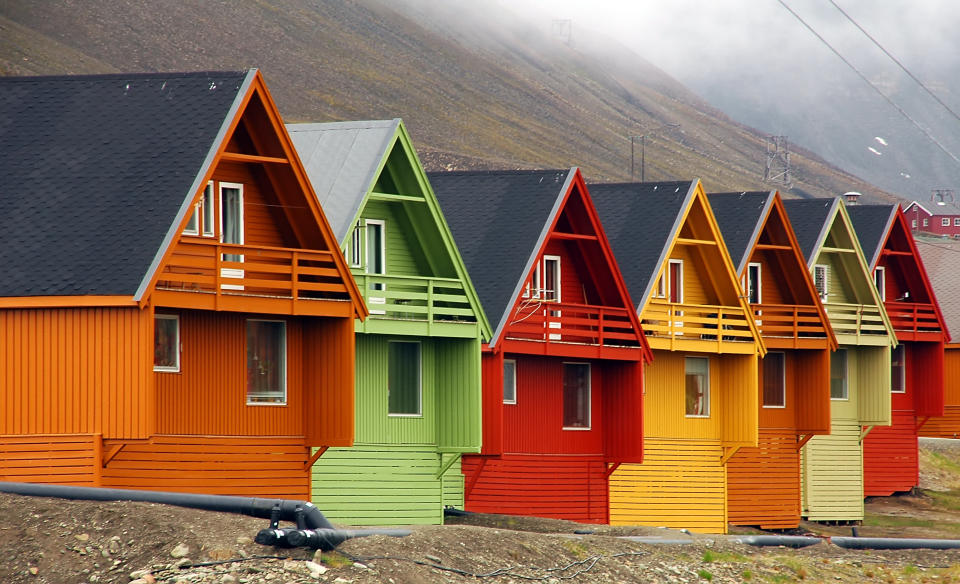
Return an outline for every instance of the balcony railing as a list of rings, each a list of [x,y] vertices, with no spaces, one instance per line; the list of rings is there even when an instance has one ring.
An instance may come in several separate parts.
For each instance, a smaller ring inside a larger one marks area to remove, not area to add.
[[[751,304],[755,320],[762,336],[769,338],[787,338],[791,339],[810,338],[827,338],[827,332],[816,307],[808,306],[769,304]]]
[[[926,303],[912,303],[896,301],[886,301],[885,306],[889,318],[895,330],[916,333],[941,333],[942,329],[939,320],[932,304]]]
[[[593,305],[528,300],[521,303],[513,313],[506,335],[508,339],[557,343],[571,343],[604,346],[636,347],[641,345],[640,335],[633,326],[628,309]]]
[[[285,299],[289,301],[308,300],[349,300],[348,291],[331,253],[324,251],[215,243],[198,243],[181,241],[158,277],[157,290],[196,293],[231,297],[242,296]]]
[[[355,274],[355,278],[365,298],[371,318],[433,322],[464,323],[477,323],[477,318],[474,310],[471,306],[462,282],[458,279],[414,276],[396,276],[377,274]]]
[[[687,340],[701,340],[750,343],[754,342],[753,334],[741,307],[671,303],[659,301],[652,301],[643,312],[642,326],[648,338],[662,337]]]
[[[888,334],[881,315],[879,307],[871,305],[852,304],[829,302],[824,305],[830,319],[831,325],[836,335],[852,335],[858,337],[865,335],[883,335]]]

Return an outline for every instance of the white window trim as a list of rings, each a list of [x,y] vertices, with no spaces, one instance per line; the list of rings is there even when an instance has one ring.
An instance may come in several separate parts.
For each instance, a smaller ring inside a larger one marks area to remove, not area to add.
[[[239,241],[238,245],[245,245],[245,239],[244,193],[243,183],[236,183],[220,182],[218,191],[219,197],[219,206],[221,210],[219,221],[220,234],[219,241],[223,244],[224,230],[222,209],[223,207],[223,193],[224,189],[237,189],[239,193]]]
[[[915,229],[918,227],[918,223],[917,219],[912,219],[911,222],[912,228]]]
[[[393,413],[389,412],[389,394],[387,401],[387,413],[388,417],[399,418],[423,418],[423,353],[421,341],[393,340],[389,340],[388,345],[391,343],[402,343],[415,344],[419,346],[418,353],[419,357],[418,370],[418,378],[417,395],[418,399],[417,406],[418,413]],[[389,362],[388,364],[388,392],[389,390]],[[389,355],[389,347],[388,349],[388,357]]]
[[[670,277],[671,272],[670,267],[672,265],[679,265],[678,280],[679,288],[678,299],[676,303],[681,304],[684,302],[684,289],[683,285],[684,275],[683,259],[670,259],[668,262],[668,268],[666,276],[669,281],[666,287],[667,298],[668,297],[672,296],[672,288],[673,283]]]
[[[213,237],[215,234],[214,226],[216,221],[215,217],[216,211],[214,203],[214,182],[210,180],[201,195],[200,206],[200,213],[201,232],[203,237]],[[206,209],[210,209],[210,222],[206,221]]]
[[[756,268],[757,274],[757,279],[755,283],[757,292],[757,299],[756,304],[762,304],[762,265],[757,262],[749,262],[745,276],[745,291],[748,297],[747,299],[749,304],[751,302],[749,293],[751,280],[750,275],[751,268]]]
[[[371,271],[374,262],[370,256],[371,252],[370,246],[366,244],[365,257],[365,273],[375,275],[385,275],[387,271],[386,243],[386,221],[377,219],[366,219],[364,227],[366,236],[366,228],[372,225],[379,225],[381,234],[380,249],[380,253],[383,260],[383,272],[379,273]]]
[[[285,320],[262,319],[246,319],[245,326],[247,322],[277,322],[283,325],[282,345],[281,349],[283,356],[283,369],[282,384],[283,386],[281,402],[249,402],[250,392],[246,392],[247,399],[246,406],[287,406],[288,384],[287,324]],[[282,393],[280,392],[272,392],[268,394],[261,393],[257,395],[272,397],[274,393]],[[245,355],[247,353],[245,345]]]
[[[782,360],[783,366],[781,372],[781,385],[780,385],[783,398],[783,405],[768,405],[761,403],[761,406],[766,409],[786,409],[787,405],[786,378],[786,361],[785,352],[781,351],[768,351],[767,355],[776,354],[783,355]],[[761,400],[762,402],[762,395]]]
[[[503,403],[509,405],[517,405],[517,363],[515,359],[504,359],[504,364],[511,363],[513,367],[513,385],[512,389],[513,399],[509,401],[505,396],[503,399]]]
[[[885,267],[879,266],[875,268],[874,277],[874,282],[878,292],[881,301],[886,301],[885,284]]]
[[[153,371],[158,372],[162,372],[179,373],[181,369],[181,354],[182,350],[180,334],[180,330],[179,315],[169,314],[158,314],[154,313],[154,320],[174,320],[176,323],[176,366],[160,366],[154,365]]]
[[[542,296],[546,302],[562,302],[561,289],[562,280],[561,275],[561,257],[556,255],[543,255],[543,268],[540,272],[542,279],[541,286]],[[546,276],[547,272],[547,262],[556,262],[555,279],[553,292],[555,297],[551,300],[546,300],[545,295],[547,288]]]
[[[667,276],[666,274],[661,274],[660,278],[658,278],[654,292],[654,298],[666,298],[666,284],[665,284]]]
[[[706,414],[685,414],[685,418],[706,419],[711,417],[712,410],[711,403],[712,398],[711,383],[711,366],[710,359],[706,357],[685,357],[684,360],[685,365],[684,372],[684,382],[685,384],[686,370],[686,362],[690,359],[698,359],[706,361],[706,373],[705,377],[707,386],[706,387]],[[684,400],[686,399],[685,388],[684,386]],[[685,402],[684,404],[684,409],[686,409]]]
[[[953,226],[960,226],[960,217],[955,217],[953,221]]]
[[[360,221],[358,220],[355,224],[352,233],[349,249],[350,256],[349,259],[351,267],[362,267],[363,263],[363,244],[362,239],[365,233]]]
[[[816,288],[817,274],[818,269],[823,271],[823,291],[817,288],[817,292],[820,297],[821,302],[827,302],[829,297],[829,266],[824,264],[814,264],[813,277],[815,286]]]
[[[844,368],[843,375],[843,379],[844,397],[835,398],[831,394],[831,401],[849,401],[849,355],[845,349],[838,349],[837,352],[844,351],[844,359],[843,364]]]
[[[951,218],[945,217],[941,219],[941,226],[946,227],[950,226],[950,219]]]
[[[928,227],[929,225],[929,218],[924,217],[922,221],[922,225],[925,227]]]
[[[185,235],[198,236],[200,232],[199,227],[202,220],[200,216],[201,210],[201,201],[193,204],[193,209],[185,225],[182,233]],[[194,226],[191,230],[189,226],[191,219],[194,221]]]
[[[562,365],[585,365],[588,371],[587,380],[587,415],[588,427],[571,427],[563,426],[561,430],[578,431],[588,431],[592,430],[592,365],[588,362],[562,362]],[[562,415],[562,404],[561,405],[561,417]]]
[[[906,394],[906,352],[903,344],[900,344],[891,350],[892,352],[898,350],[902,351],[901,355],[902,365],[900,371],[900,379],[902,390],[894,390],[891,384],[891,393],[900,394]]]

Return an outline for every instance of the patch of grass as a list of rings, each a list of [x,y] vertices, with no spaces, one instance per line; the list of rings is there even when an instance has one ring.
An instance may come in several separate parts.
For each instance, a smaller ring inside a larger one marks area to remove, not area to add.
[[[929,491],[925,490],[924,494],[928,496],[933,500],[937,507],[956,511],[960,511],[960,491],[956,490],[947,491],[943,492],[939,491]]]
[[[708,549],[703,552],[702,561],[705,563],[712,563],[715,559],[714,552]]]
[[[877,515],[867,513],[864,518],[863,523],[864,526],[880,527],[920,527],[931,528],[937,526],[939,522],[911,517],[894,516],[886,515]]]
[[[353,565],[353,562],[345,556],[337,552],[321,553],[320,562],[332,568],[341,568]]]
[[[748,581],[752,580],[753,576],[753,573],[749,570],[744,570],[741,574],[741,579],[744,581]]]
[[[714,577],[713,574],[706,570],[702,569],[701,568],[698,572],[698,576],[702,579],[709,581],[712,581],[713,577]]]
[[[930,450],[926,453],[929,457],[928,462],[933,466],[942,470],[953,472],[955,474],[960,474],[960,462],[939,452]]]
[[[581,543],[568,540],[563,542],[562,546],[579,560],[582,560],[590,556],[590,554],[586,547]]]
[[[918,568],[912,564],[906,564],[902,569],[902,574],[905,576],[915,575],[919,572]]]
[[[708,549],[703,552],[702,561],[705,563],[709,563],[718,561],[725,562],[745,562],[749,560],[744,555],[731,552],[720,552]]]

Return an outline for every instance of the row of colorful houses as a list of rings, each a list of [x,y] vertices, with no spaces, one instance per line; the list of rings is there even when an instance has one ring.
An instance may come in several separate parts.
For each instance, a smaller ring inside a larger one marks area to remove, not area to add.
[[[925,424],[942,434],[960,426],[960,399],[944,402],[947,329],[903,212],[896,206],[847,206],[838,198],[786,202],[777,192],[707,194],[699,180],[663,183],[588,184],[579,169],[425,173],[401,120],[284,125],[259,72],[0,78],[0,198],[6,206],[0,225],[0,480],[310,499],[334,521],[351,524],[442,523],[444,508],[724,532],[729,524],[795,528],[801,520],[862,520],[864,496],[908,491],[918,484],[917,435]]]

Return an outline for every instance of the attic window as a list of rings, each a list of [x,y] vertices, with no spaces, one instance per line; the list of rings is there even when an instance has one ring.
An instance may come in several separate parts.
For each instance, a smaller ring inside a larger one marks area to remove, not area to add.
[[[350,248],[350,265],[354,267],[360,267],[362,264],[362,243],[363,231],[359,221],[357,221],[354,227],[352,234]]]
[[[203,236],[209,237],[214,235],[214,226],[213,183],[211,180],[206,186],[200,199],[195,205],[185,226],[183,232],[186,235],[201,235],[201,229]]]
[[[814,283],[818,294],[822,302],[827,302],[828,298],[828,266],[824,265],[814,265]]]
[[[874,274],[875,284],[881,301],[885,301],[885,267],[876,267]]]
[[[748,266],[745,279],[745,289],[749,304],[760,304],[762,300],[761,291],[761,264],[757,263],[749,263]]]

